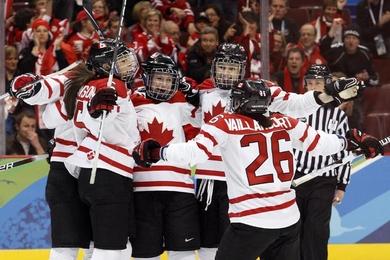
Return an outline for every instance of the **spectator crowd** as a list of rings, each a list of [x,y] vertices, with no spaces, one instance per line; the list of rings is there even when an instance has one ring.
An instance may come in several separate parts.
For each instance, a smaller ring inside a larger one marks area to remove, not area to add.
[[[373,66],[373,59],[388,59],[390,55],[390,1],[378,0],[361,0],[356,7],[356,19],[352,19],[345,0],[331,0],[315,1],[322,9],[307,7],[312,16],[300,25],[291,17],[288,0],[270,0],[269,29],[270,65],[271,79],[279,84],[286,92],[305,93],[304,78],[306,70],[313,64],[326,64],[332,72],[334,77],[355,77],[364,82],[369,87],[379,87],[379,77]],[[246,78],[261,79],[262,60],[260,56],[261,44],[260,21],[261,1],[257,0],[202,1],[188,0],[151,0],[149,1],[129,1],[125,19],[125,27],[122,31],[121,39],[136,51],[139,61],[144,62],[154,53],[159,52],[172,57],[179,66],[183,75],[190,77],[200,84],[210,76],[211,64],[218,45],[225,42],[238,43],[244,47],[247,57]],[[78,0],[33,0],[28,7],[16,8],[7,14],[5,24],[6,33],[5,38],[5,79],[7,92],[13,77],[25,73],[33,73],[39,75],[47,75],[60,70],[77,61],[84,60],[88,55],[90,47],[99,37]],[[40,106],[32,107],[20,101],[9,100],[6,128],[10,143],[7,149],[7,154],[42,154],[46,145],[45,139],[49,139],[53,134],[40,121]],[[92,0],[94,17],[107,38],[114,38],[119,28],[120,1],[104,0]],[[351,127],[364,128],[362,124],[364,97],[342,106],[350,118]]]

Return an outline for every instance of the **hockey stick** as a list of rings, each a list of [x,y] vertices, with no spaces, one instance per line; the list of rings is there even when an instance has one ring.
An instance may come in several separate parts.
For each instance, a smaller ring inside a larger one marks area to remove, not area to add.
[[[32,156],[31,157],[17,161],[13,162],[11,162],[4,164],[0,165],[0,171],[4,171],[9,170],[18,166],[21,166],[35,161],[42,160],[48,158],[48,155],[46,154],[42,155]]]
[[[122,30],[123,23],[127,0],[123,0],[122,3],[122,7],[120,15],[119,28],[115,40],[115,46],[109,75],[107,83],[107,87],[111,89],[112,85],[113,77],[115,69],[115,64],[117,57],[119,47],[120,43],[120,38]],[[104,123],[107,113],[108,112],[104,110],[102,115],[100,118],[100,123],[99,132],[95,154],[94,158],[92,162],[92,169],[90,179],[90,184],[94,184],[96,176],[97,166],[99,158],[100,152],[100,148],[102,140],[104,125]]]
[[[318,171],[312,172],[303,176],[292,181],[292,187],[296,187],[318,176],[323,173],[334,169],[348,162],[359,158],[363,158],[365,156],[361,154],[361,155],[356,156],[354,155],[350,155],[341,160],[336,161],[330,164],[323,168]],[[382,146],[385,146],[390,143],[390,136],[384,138],[379,141]]]
[[[10,95],[9,93],[5,93],[5,94],[0,95],[0,101],[1,101],[11,96]]]
[[[47,75],[47,77],[53,76],[60,75],[74,68],[80,64],[81,62],[82,61],[77,61],[73,63],[64,68],[63,69],[51,74]],[[28,84],[19,90],[22,91],[23,91],[30,87],[32,85],[38,82],[36,81],[35,81]],[[0,96],[0,101],[1,101],[11,96],[10,95],[9,93],[8,93],[6,93]],[[41,80],[43,79],[40,79],[37,81]]]
[[[93,16],[92,5],[92,1],[90,0],[83,0],[82,3],[83,8],[92,24],[98,35],[100,39],[104,39],[105,38],[103,33],[97,22]]]

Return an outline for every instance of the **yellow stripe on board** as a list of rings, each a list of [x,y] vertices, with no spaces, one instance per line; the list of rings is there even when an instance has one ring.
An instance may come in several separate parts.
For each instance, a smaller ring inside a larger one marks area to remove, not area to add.
[[[329,255],[328,260],[390,260],[390,244],[347,244],[343,245],[329,245]],[[47,260],[49,255],[49,250],[0,250],[0,260]],[[161,259],[164,260],[168,259],[165,253]],[[78,260],[82,260],[82,254],[80,254]]]
[[[390,260],[390,244],[345,244],[347,245],[339,244],[334,244],[329,246],[329,255],[328,259],[331,260]]]
[[[49,259],[49,250],[45,249],[35,249],[31,250],[0,250],[0,259],[3,260],[45,260]],[[79,254],[77,260],[82,260],[84,254],[81,250]],[[166,255],[166,253],[164,253],[161,259],[162,260],[166,260],[168,259]]]

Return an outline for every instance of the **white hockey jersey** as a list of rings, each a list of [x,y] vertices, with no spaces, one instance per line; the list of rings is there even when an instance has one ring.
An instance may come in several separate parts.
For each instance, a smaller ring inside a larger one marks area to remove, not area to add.
[[[54,75],[42,76],[42,79],[40,80],[41,86],[40,90],[31,97],[23,100],[23,101],[31,105],[44,105],[58,100],[62,98],[64,94],[65,90],[65,83],[67,79],[66,73],[61,75]]]
[[[162,145],[185,142],[186,138],[184,128],[193,125],[196,121],[192,115],[195,108],[186,101],[184,95],[180,92],[176,93],[174,97],[166,102],[156,102],[146,96],[143,88],[133,94],[131,98],[136,110],[138,123],[138,127],[142,141],[151,138],[156,140]],[[135,166],[133,183],[135,192],[146,191],[172,191],[194,193],[194,184],[191,175],[191,171],[187,163],[169,163],[161,161],[149,168]]]
[[[202,127],[197,137],[187,143],[172,144],[163,149],[163,159],[172,163],[188,163],[192,165],[196,165],[207,160],[214,152],[217,147],[220,149],[222,158],[227,168],[226,174],[229,202],[229,216],[232,223],[237,222],[261,228],[281,228],[289,226],[297,222],[300,216],[295,200],[295,191],[290,188],[295,170],[293,148],[308,151],[314,154],[328,155],[337,153],[346,148],[346,139],[336,135],[330,135],[321,131],[317,131],[296,119],[276,113],[270,117],[274,124],[269,128],[262,128],[257,121],[243,115],[224,113],[215,117]]]
[[[278,112],[295,117],[302,117],[310,114],[316,111],[321,106],[315,102],[313,92],[308,92],[303,95],[299,95],[292,93],[288,93],[284,91],[278,86],[268,81],[267,83],[271,91],[272,101],[268,109],[273,112]],[[201,124],[205,124],[213,117],[224,112],[230,97],[230,91],[221,89],[214,87],[213,79],[208,79],[198,86],[200,93],[200,117],[202,121]],[[196,168],[196,177],[202,179],[206,179],[225,180],[225,174],[226,170],[220,154],[219,150],[215,149],[212,155],[207,162],[198,164]]]
[[[46,105],[45,109],[42,115],[42,120],[46,127],[51,129],[55,128],[54,136],[56,143],[52,154],[51,161],[58,162],[64,162],[67,157],[74,153],[77,147],[77,141],[75,136],[72,122],[68,120],[66,112],[64,108],[62,100],[65,90],[65,83],[68,79],[66,73],[61,75],[53,75],[43,76],[41,82],[42,86],[38,92],[30,98],[23,100],[30,105]]]
[[[127,90],[125,85],[121,80],[113,79],[113,85],[117,91],[118,97],[117,104],[105,119],[104,124],[102,140],[97,167],[109,170],[123,176],[132,178],[134,163],[131,153],[134,147],[139,141],[139,134],[137,128],[136,115],[135,110],[127,95]],[[92,168],[92,164],[95,154],[99,132],[100,122],[100,118],[92,118],[88,112],[87,105],[90,100],[98,90],[106,87],[108,78],[103,79],[93,80],[89,82],[79,90],[77,97],[75,112],[72,122],[77,129],[76,133],[78,138],[82,139],[77,149],[74,154],[68,157],[65,162],[83,168]]]

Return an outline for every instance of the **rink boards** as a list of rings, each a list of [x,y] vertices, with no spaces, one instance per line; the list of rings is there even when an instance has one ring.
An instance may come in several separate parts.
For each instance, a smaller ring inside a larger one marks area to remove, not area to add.
[[[363,165],[361,170],[354,173],[350,184],[347,189],[346,196],[342,204],[333,209],[332,215],[329,260],[358,260],[362,259],[379,260],[385,260],[390,259],[390,157],[386,156],[368,165],[365,161],[354,162],[354,171]],[[48,166],[45,161],[38,161],[6,171],[0,171],[0,260],[24,260],[47,259],[50,242],[50,235],[49,212],[44,197],[45,184],[47,178]],[[0,164],[4,164],[5,160],[0,160]]]

